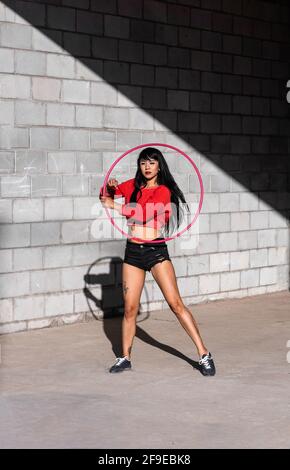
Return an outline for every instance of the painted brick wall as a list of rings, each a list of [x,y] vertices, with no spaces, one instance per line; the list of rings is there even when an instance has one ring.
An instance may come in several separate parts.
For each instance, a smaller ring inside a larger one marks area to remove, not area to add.
[[[205,196],[201,215],[189,240],[176,239],[168,244],[183,298],[187,305],[208,300],[246,296],[289,289],[289,211],[290,207],[289,106],[286,101],[286,82],[290,79],[289,28],[289,8],[287,2],[243,0],[120,1],[114,0],[53,0],[49,1],[0,1],[0,174],[1,184],[0,217],[0,333],[74,322],[89,318],[92,310],[100,316],[103,310],[116,313],[122,305],[121,270],[125,239],[110,237],[111,227],[104,214],[99,214],[98,193],[106,172],[112,163],[122,152],[140,144],[158,141],[179,147],[193,158],[203,177]],[[186,196],[193,201],[198,197],[197,179],[191,167],[174,152],[166,152],[170,167]],[[147,274],[146,285],[142,295],[142,311],[168,307],[151,274]],[[136,153],[116,166],[115,176],[121,181],[134,176]],[[90,276],[84,292],[85,275]]]

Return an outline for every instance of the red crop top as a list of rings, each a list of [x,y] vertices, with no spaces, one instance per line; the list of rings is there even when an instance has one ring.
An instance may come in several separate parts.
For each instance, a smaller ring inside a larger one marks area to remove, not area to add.
[[[130,197],[134,190],[134,177],[116,186],[115,190],[114,197],[125,197],[125,202],[122,206],[121,211],[122,215],[126,216],[128,225],[135,225],[133,224],[144,225],[156,229],[161,229],[169,219],[172,213],[171,202],[171,193],[165,184],[150,188],[142,188],[142,195],[138,194],[139,199],[138,200],[135,208],[135,203],[130,203]]]

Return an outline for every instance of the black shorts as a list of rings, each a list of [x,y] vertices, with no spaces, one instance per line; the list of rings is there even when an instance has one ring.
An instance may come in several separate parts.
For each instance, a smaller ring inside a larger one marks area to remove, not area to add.
[[[128,238],[125,250],[124,262],[137,267],[146,271],[150,271],[152,267],[156,264],[165,260],[170,260],[170,259],[166,243],[165,241],[157,243],[151,242],[144,242],[143,244],[132,242]],[[157,238],[153,240],[165,240],[162,238]]]

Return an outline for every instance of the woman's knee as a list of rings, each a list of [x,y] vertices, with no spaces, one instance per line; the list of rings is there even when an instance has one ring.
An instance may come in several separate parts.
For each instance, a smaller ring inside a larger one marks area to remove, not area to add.
[[[184,310],[184,305],[181,299],[177,298],[170,301],[169,300],[168,304],[173,313],[177,314],[175,315],[181,315]]]
[[[127,320],[128,319],[132,319],[136,318],[138,311],[138,306],[137,306],[133,304],[127,304],[129,305],[125,305],[124,314]]]

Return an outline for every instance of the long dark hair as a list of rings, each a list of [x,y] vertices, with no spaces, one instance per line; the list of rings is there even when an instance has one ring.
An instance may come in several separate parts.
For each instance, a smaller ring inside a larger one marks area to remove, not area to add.
[[[137,162],[137,170],[135,176],[134,185],[135,187],[129,201],[137,203],[142,194],[142,186],[146,185],[146,179],[143,175],[140,168],[140,160],[149,160],[153,159],[158,161],[160,170],[157,174],[157,185],[165,185],[171,192],[172,214],[165,226],[165,236],[171,235],[180,225],[183,219],[184,214],[180,202],[184,203],[189,211],[189,208],[184,197],[183,193],[178,186],[171,173],[164,157],[160,150],[152,147],[146,147],[140,153]]]

